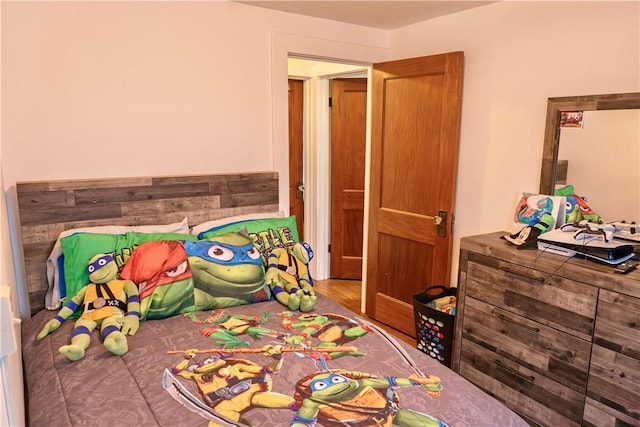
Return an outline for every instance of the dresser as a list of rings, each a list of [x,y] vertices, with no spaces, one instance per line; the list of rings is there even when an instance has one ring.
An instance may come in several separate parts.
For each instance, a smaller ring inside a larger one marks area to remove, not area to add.
[[[569,258],[533,249],[518,249],[499,237],[506,232],[498,232],[461,239],[458,285],[458,301],[451,368],[516,411],[532,425],[551,426],[640,426],[640,269],[624,274],[615,274],[613,266],[575,257]]]

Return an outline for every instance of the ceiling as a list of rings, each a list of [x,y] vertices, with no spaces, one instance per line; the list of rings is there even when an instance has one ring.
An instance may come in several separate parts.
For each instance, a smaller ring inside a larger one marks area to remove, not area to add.
[[[442,1],[349,1],[334,0],[314,1],[299,0],[301,1],[291,0],[287,1],[238,1],[238,3],[304,15],[344,22],[364,26],[390,30],[426,20],[493,3],[495,1],[460,1],[456,0]]]

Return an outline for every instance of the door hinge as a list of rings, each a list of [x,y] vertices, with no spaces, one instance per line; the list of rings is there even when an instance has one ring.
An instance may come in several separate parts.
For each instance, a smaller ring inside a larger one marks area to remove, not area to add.
[[[329,108],[333,107],[332,106],[332,97],[329,97],[328,102]]]
[[[331,244],[329,244],[328,247],[328,252],[331,253]]]

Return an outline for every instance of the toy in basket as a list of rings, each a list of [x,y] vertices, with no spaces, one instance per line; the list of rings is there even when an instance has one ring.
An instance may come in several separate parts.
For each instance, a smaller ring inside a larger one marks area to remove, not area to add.
[[[433,286],[413,296],[414,315],[416,331],[417,348],[426,354],[447,366],[451,367],[451,359],[456,303],[457,288],[450,288],[443,286]]]

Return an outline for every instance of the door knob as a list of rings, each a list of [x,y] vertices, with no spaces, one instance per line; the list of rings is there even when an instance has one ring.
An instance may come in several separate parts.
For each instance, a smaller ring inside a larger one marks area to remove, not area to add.
[[[305,189],[304,185],[302,182],[298,182],[296,185],[296,196],[295,194],[296,199],[302,199]]]
[[[439,237],[446,237],[447,221],[447,211],[442,210],[438,210],[438,215],[433,217],[433,221],[434,223],[438,228],[437,233]]]

